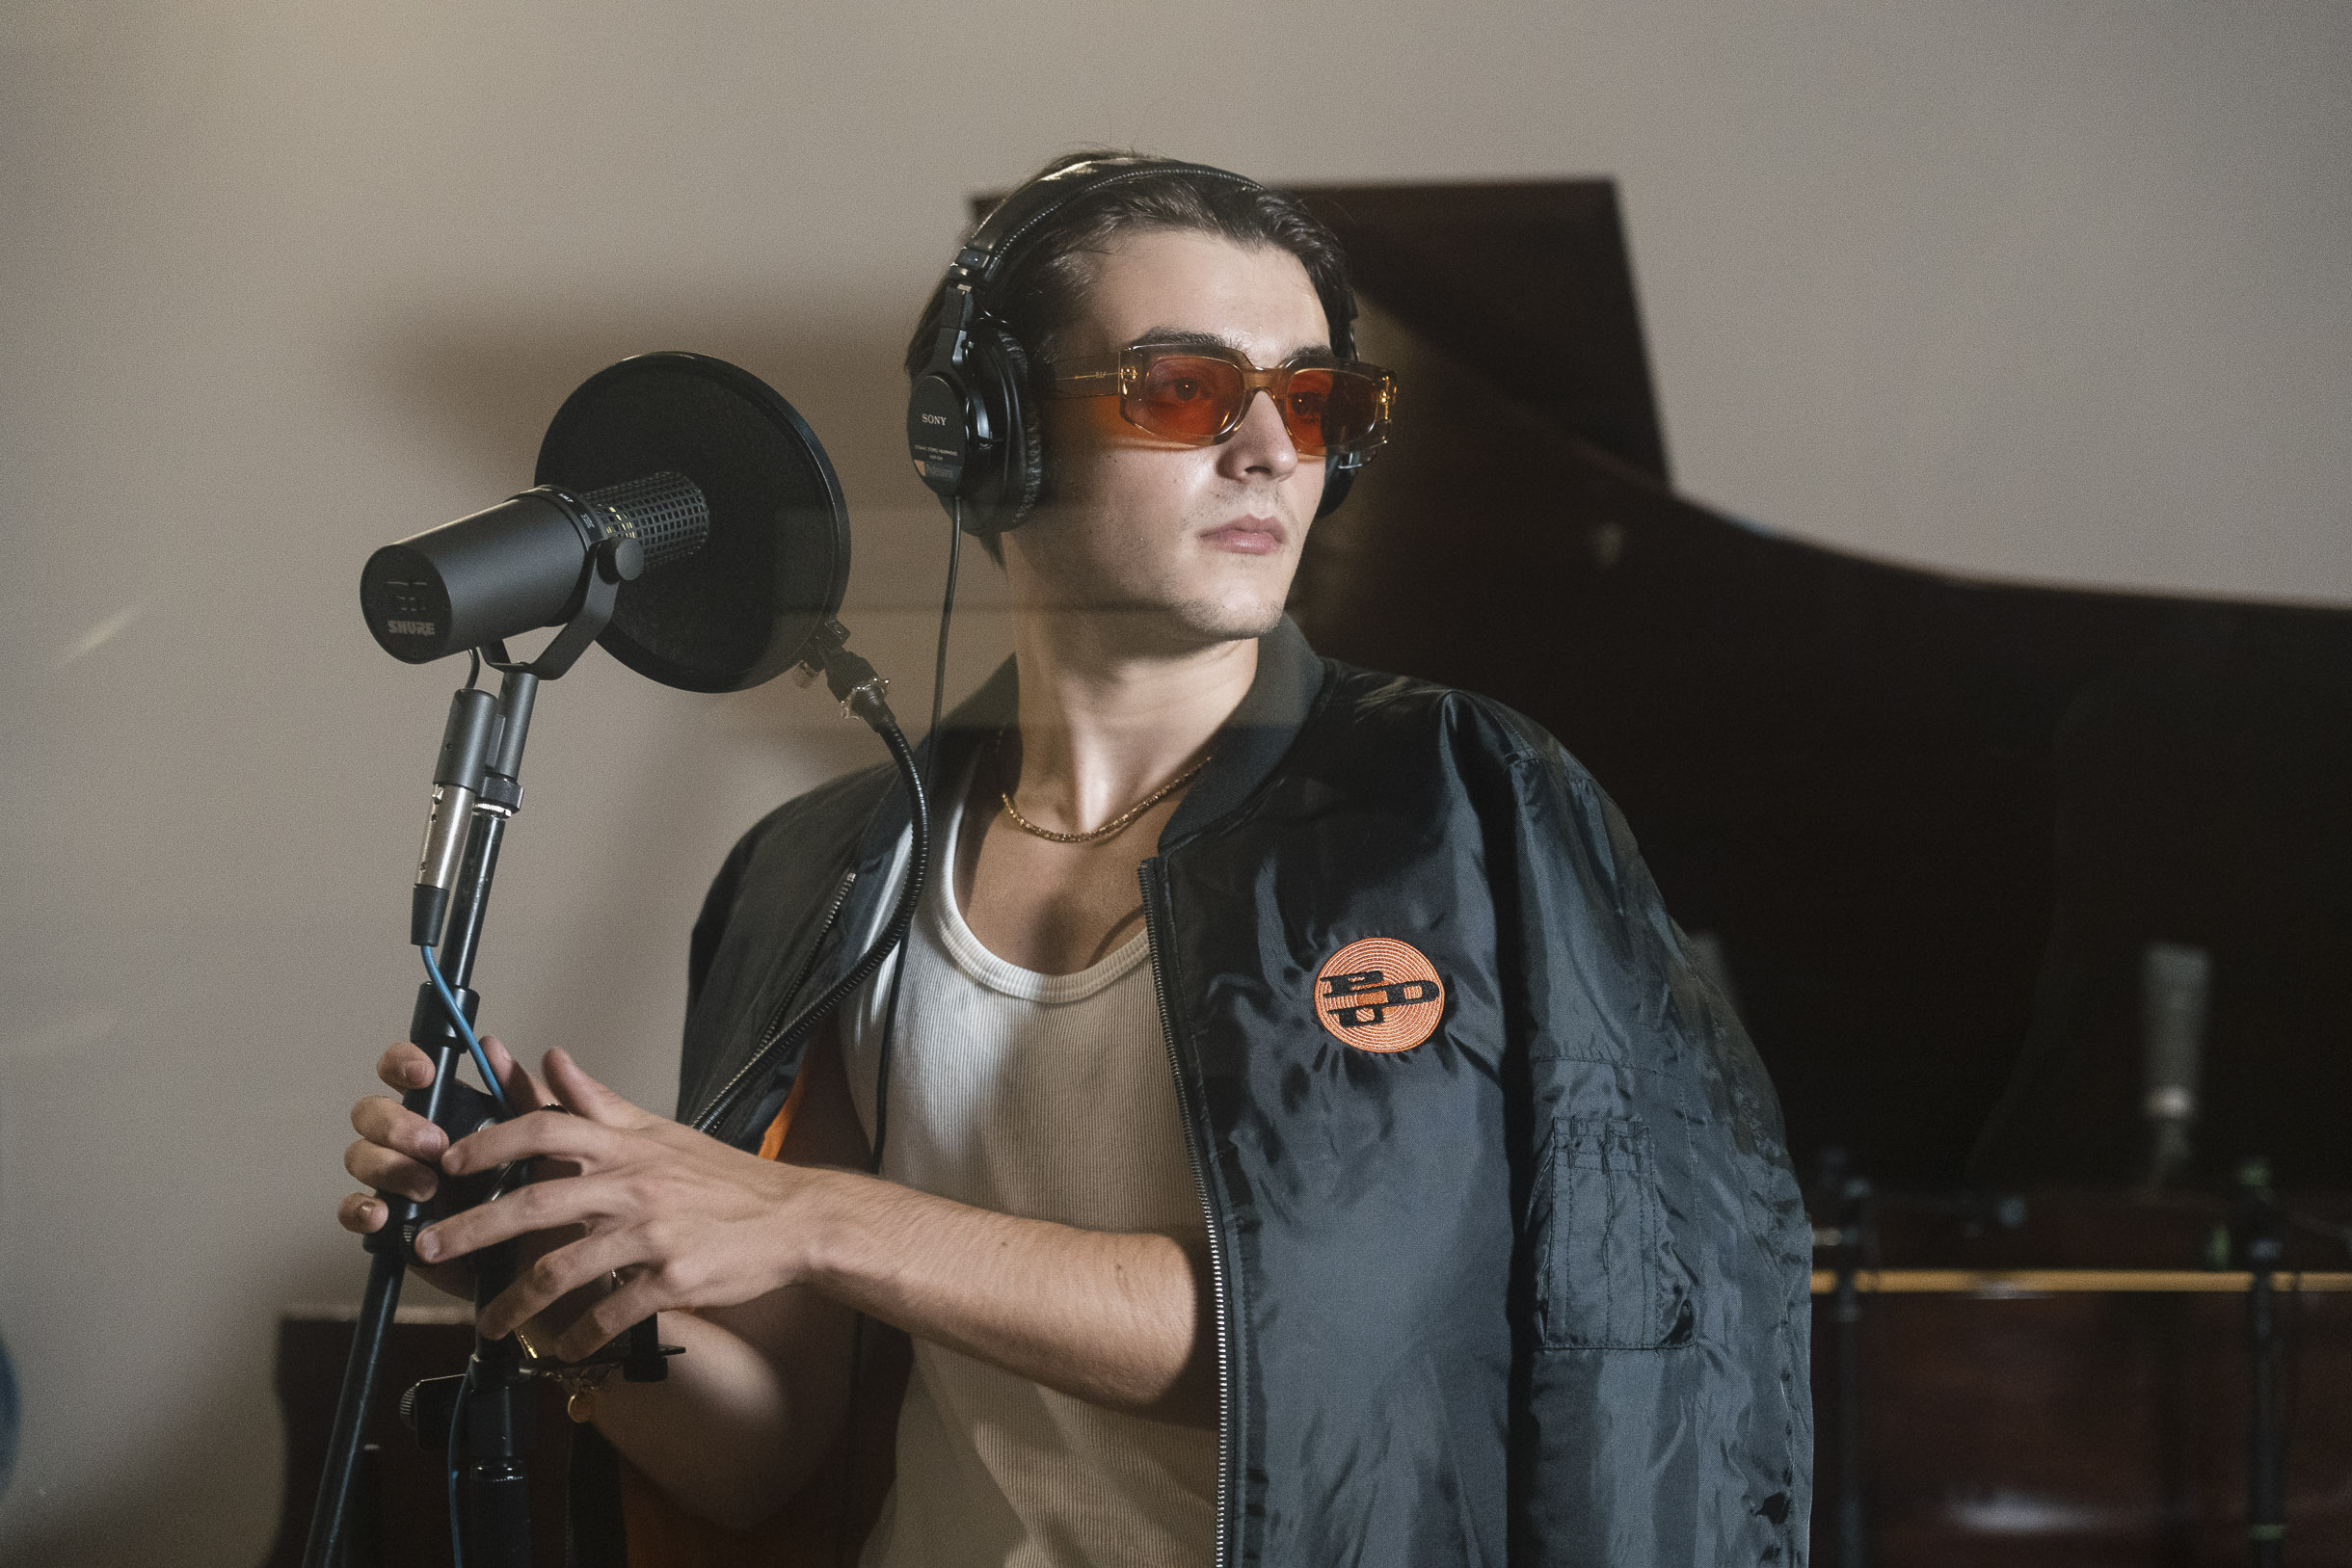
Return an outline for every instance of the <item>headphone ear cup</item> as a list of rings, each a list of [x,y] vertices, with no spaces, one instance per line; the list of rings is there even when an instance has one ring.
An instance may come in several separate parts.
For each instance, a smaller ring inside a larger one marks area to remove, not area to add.
[[[1043,487],[1044,455],[1036,401],[1031,395],[1029,359],[1019,340],[995,321],[976,322],[968,349],[967,372],[974,398],[982,407],[988,426],[995,436],[995,449],[976,469],[966,490],[965,531],[979,535],[1002,533],[1022,524],[1033,510]]]

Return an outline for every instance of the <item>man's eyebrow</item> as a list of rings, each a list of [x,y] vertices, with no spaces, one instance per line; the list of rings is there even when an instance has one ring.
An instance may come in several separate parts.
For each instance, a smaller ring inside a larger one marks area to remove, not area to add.
[[[1131,348],[1148,344],[1201,348],[1221,348],[1246,357],[1246,352],[1239,341],[1225,334],[1196,330],[1183,330],[1170,327],[1154,327],[1129,340],[1122,348]],[[1332,352],[1326,344],[1319,342],[1296,350],[1293,358],[1332,358]]]

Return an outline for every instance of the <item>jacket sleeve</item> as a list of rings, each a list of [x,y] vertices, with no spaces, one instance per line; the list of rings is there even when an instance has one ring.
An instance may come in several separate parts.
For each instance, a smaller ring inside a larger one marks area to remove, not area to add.
[[[758,829],[741,837],[726,859],[708,890],[689,940],[686,1013],[690,1018],[698,1002],[737,897],[746,864],[761,835]]]
[[[1514,1267],[1510,1527],[1512,1564],[1804,1564],[1807,1554],[1812,1427],[1808,1372],[1810,1236],[1767,1076],[1735,1016],[1689,960],[1619,811],[1555,740],[1507,714],[1509,807],[1489,818],[1503,990],[1527,1093],[1510,1132],[1525,1183]]]

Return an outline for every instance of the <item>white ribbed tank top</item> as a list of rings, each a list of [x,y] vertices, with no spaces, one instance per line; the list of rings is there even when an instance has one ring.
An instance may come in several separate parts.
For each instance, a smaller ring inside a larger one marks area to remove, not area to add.
[[[931,881],[906,943],[883,1175],[907,1185],[978,1208],[1099,1231],[1197,1231],[1202,1223],[1142,933],[1087,970],[1058,976],[1020,969],[988,952],[966,924],[952,895],[960,811],[951,811],[939,839]],[[862,1558],[866,1568],[1082,1568],[1208,1563],[1213,1554],[1216,1433],[1105,1410],[920,1339],[897,1429],[895,1484]],[[887,966],[865,991],[845,1032],[845,1061],[855,1105],[870,1140],[881,1004],[890,981]]]

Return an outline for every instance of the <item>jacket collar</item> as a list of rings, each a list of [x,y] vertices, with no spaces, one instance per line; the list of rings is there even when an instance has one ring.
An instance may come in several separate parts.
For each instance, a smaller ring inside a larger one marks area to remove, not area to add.
[[[1209,761],[1161,836],[1163,851],[1195,837],[1240,808],[1267,781],[1291,746],[1325,684],[1326,666],[1287,615],[1259,641],[1258,665],[1250,688],[1216,735]],[[958,779],[977,750],[1016,720],[1018,701],[1017,668],[1008,657],[972,696],[944,717],[937,736],[926,736],[915,751],[928,784]],[[909,821],[903,791],[892,787],[880,803],[860,843],[859,861],[877,864],[887,859]]]
[[[1289,750],[1323,687],[1327,670],[1294,621],[1286,615],[1259,643],[1257,669],[1248,692],[1221,729],[1214,745],[1212,760],[1196,779],[1160,837],[1163,852],[1197,836],[1239,809],[1265,783]]]

